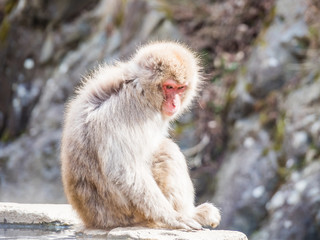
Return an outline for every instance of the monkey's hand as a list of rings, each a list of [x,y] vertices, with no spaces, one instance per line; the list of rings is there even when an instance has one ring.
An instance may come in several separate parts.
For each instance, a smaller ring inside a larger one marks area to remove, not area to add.
[[[196,210],[194,219],[199,222],[202,226],[209,226],[213,228],[217,227],[219,225],[221,218],[220,212],[213,204],[209,203],[204,203],[195,208],[195,212]]]
[[[162,228],[177,229],[181,229],[189,231],[194,230],[200,230],[203,228],[202,227],[197,221],[192,218],[188,217],[186,217],[178,213],[173,210],[175,214],[171,214],[167,217],[160,220],[160,222],[158,222],[157,226]]]
[[[195,220],[191,218],[180,215],[179,217],[178,215],[177,221],[178,219],[179,223],[185,225],[184,229],[191,230],[201,230],[202,228],[202,226]]]

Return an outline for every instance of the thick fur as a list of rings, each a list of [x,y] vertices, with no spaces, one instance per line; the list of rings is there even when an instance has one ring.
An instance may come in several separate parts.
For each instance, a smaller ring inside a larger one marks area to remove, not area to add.
[[[195,229],[200,229],[202,225],[218,226],[220,219],[219,211],[210,203],[203,204],[196,208],[194,204],[194,190],[188,172],[186,162],[177,145],[168,138],[167,133],[169,122],[174,119],[186,109],[196,95],[200,82],[198,61],[194,54],[181,44],[169,42],[160,42],[147,45],[141,48],[130,61],[118,63],[112,66],[102,65],[86,78],[82,85],[77,91],[75,96],[69,103],[66,110],[61,149],[62,176],[65,192],[69,201],[73,206],[87,227],[108,229],[121,226],[130,226],[141,225],[155,227]],[[162,91],[162,83],[168,79],[172,79],[183,84],[187,83],[188,87],[182,98],[182,107],[180,112],[170,118],[162,114],[161,109],[164,99]]]

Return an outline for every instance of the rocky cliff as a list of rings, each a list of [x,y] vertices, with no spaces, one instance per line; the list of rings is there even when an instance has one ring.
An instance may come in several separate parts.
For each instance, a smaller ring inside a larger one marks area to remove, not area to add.
[[[221,229],[232,229],[242,231],[252,239],[320,239],[320,231],[320,63],[319,57],[320,37],[320,6],[318,0],[278,0],[256,1],[252,0],[202,1],[84,0],[76,1],[72,0],[42,1],[8,0],[0,3],[0,184],[0,201],[65,203],[65,199],[60,179],[59,151],[64,105],[83,76],[92,67],[103,61],[110,62],[128,57],[139,45],[150,40],[167,39],[184,41],[199,52],[202,57],[207,83],[192,111],[178,121],[173,134],[187,156],[196,188],[198,202],[213,201],[222,211]]]

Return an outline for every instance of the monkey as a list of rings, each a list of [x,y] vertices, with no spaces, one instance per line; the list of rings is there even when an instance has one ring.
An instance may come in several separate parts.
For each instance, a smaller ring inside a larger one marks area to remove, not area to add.
[[[189,108],[193,99],[197,96],[203,82],[199,58],[192,50],[180,43],[168,41],[150,43],[141,47],[129,59],[111,64],[102,64],[85,77],[66,107],[61,144],[61,162],[62,180],[66,196],[68,200],[88,228],[109,229],[119,227],[140,226],[173,229],[199,230],[206,226],[217,227],[221,218],[218,208],[210,203],[204,203],[196,207],[194,203],[195,193],[185,158],[178,146],[169,136],[170,124]]]

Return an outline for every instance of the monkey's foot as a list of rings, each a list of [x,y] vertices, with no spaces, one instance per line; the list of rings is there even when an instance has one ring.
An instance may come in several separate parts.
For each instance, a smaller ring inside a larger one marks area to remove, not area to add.
[[[210,226],[213,228],[217,227],[219,225],[221,218],[220,212],[213,204],[209,203],[205,203],[200,205],[195,209],[195,215],[194,219],[199,222],[202,226]]]

